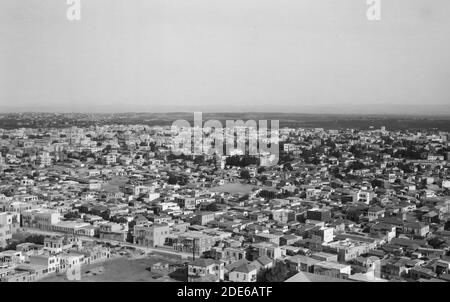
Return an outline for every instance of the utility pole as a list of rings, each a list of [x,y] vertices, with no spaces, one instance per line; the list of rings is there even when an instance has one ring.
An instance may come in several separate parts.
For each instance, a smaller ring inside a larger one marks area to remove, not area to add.
[[[197,239],[193,238],[193,249],[192,247],[193,253],[193,261],[195,261],[195,240]]]

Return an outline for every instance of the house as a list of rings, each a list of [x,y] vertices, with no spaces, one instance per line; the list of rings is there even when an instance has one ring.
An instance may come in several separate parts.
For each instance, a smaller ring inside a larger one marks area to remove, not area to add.
[[[218,240],[218,238],[214,236],[208,235],[198,231],[190,231],[175,235],[172,239],[172,246],[175,251],[183,252],[197,255],[201,255],[205,252],[210,250]]]
[[[379,258],[374,256],[365,257],[359,256],[351,261],[351,265],[352,267],[353,273],[362,273],[364,274],[369,273],[373,273],[375,277],[380,277],[381,267],[381,262]]]
[[[64,254],[59,255],[60,259],[60,268],[61,270],[65,270],[70,269],[77,266],[81,266],[84,262],[84,257],[86,257],[82,254],[71,252],[70,253]]]
[[[257,242],[268,242],[273,243],[277,245],[280,245],[280,238],[283,236],[281,235],[266,233],[257,233],[259,234],[254,234],[253,237],[256,243]]]
[[[81,222],[75,221],[61,221],[59,222],[58,222],[52,226],[52,230],[55,232],[59,232],[69,234],[75,234],[84,235],[85,231],[85,228],[92,226],[88,223]]]
[[[33,256],[29,256],[28,260],[30,265],[40,265],[44,267],[45,267],[44,274],[47,273],[53,273],[58,271],[60,267],[60,262],[61,258],[59,256],[53,255],[31,255]]]
[[[316,259],[321,261],[338,262],[338,255],[324,252],[315,252],[317,253],[312,253],[310,256],[311,258]]]
[[[425,237],[429,232],[430,231],[429,226],[419,222],[405,222],[403,226],[403,232],[406,234],[410,234],[422,237]]]
[[[280,246],[290,245],[294,244],[294,243],[302,238],[293,234],[283,235],[279,240],[280,242]]]
[[[58,211],[43,209],[36,209],[34,210],[27,210],[22,212],[22,226],[24,227],[35,228],[43,230],[53,231],[53,226],[60,222],[60,214]]]
[[[286,263],[288,266],[290,271],[295,272],[299,272],[301,271],[313,273],[314,271],[314,266],[317,262],[318,263],[323,261],[319,260],[306,256],[300,255],[296,255],[291,257],[286,258]]]
[[[12,235],[17,229],[20,225],[20,214],[18,213],[14,213],[2,212],[4,213],[0,213],[0,247],[6,247],[8,241],[12,239]]]
[[[47,251],[52,254],[57,254],[67,250],[73,247],[74,246],[81,246],[81,240],[80,240],[75,237],[64,236],[60,235],[62,236],[56,236],[46,237],[44,240],[44,250]]]
[[[370,191],[360,190],[354,193],[354,200],[367,204],[369,204],[371,200],[375,197],[375,194],[372,192]]]
[[[392,279],[394,278],[397,279],[408,274],[409,268],[408,270],[407,264],[409,260],[408,258],[396,258],[394,259],[390,259],[386,261],[382,262],[381,275],[383,278]]]
[[[259,243],[255,243],[250,245],[249,250],[249,255],[250,259],[254,260],[262,256],[266,256],[272,259],[278,259],[282,258],[285,254],[285,250],[282,249],[277,245],[271,242],[261,242]]]
[[[320,261],[322,262],[315,263],[313,266],[313,270],[314,274],[324,275],[330,277],[335,278],[348,279],[348,278],[351,274],[351,266],[349,265],[326,261]]]
[[[370,227],[370,234],[376,235],[380,236],[380,235],[384,236],[385,240],[385,242],[389,242],[394,238],[396,237],[396,232],[397,228],[396,227],[392,225],[387,223],[380,222],[375,224]]]
[[[338,260],[343,262],[351,260],[377,247],[377,242],[375,239],[362,237],[363,236],[355,236],[346,234],[337,236],[337,240],[332,242],[323,244],[323,251],[328,252],[334,253],[338,255]]]
[[[152,225],[148,225],[134,226],[133,239],[134,244],[152,247],[163,246],[167,237],[169,236],[169,226],[166,224],[156,224]]]
[[[422,279],[427,279],[436,278],[437,276],[437,274],[431,269],[418,266],[414,267],[409,270],[410,277],[415,280]]]
[[[0,252],[0,263],[6,263],[17,264],[21,263],[25,261],[25,257],[21,251],[12,250],[8,250],[6,251]]]
[[[319,221],[327,222],[331,220],[331,211],[327,209],[312,209],[307,211],[306,217],[308,220]]]
[[[188,282],[197,282],[206,280],[223,281],[224,277],[225,268],[223,263],[217,260],[210,259],[206,258],[202,258],[197,260],[193,261],[188,264]]]
[[[39,255],[44,253],[44,247],[45,246],[32,243],[24,243],[16,245],[16,249],[17,251],[21,251],[24,256],[25,254],[25,257],[35,254]]]
[[[422,222],[426,224],[437,223],[440,221],[439,214],[434,211],[430,211],[422,216]]]
[[[287,223],[289,219],[289,211],[285,209],[279,209],[272,211],[272,218],[275,222],[276,221],[284,223]]]
[[[247,254],[246,250],[242,248],[228,247],[224,248],[220,246],[216,247],[212,247],[211,250],[211,257],[217,260],[220,260],[228,264],[240,260],[245,259]]]
[[[192,221],[193,224],[204,225],[205,225],[209,222],[214,220],[215,218],[215,216],[213,212],[198,212],[200,213],[196,213],[196,214]]]
[[[299,272],[295,275],[285,281],[286,282],[338,282],[355,282],[352,280],[345,279],[339,278],[337,278],[325,275],[321,275],[302,271],[300,272]]]
[[[243,263],[229,273],[229,281],[234,282],[256,282],[257,280],[257,273],[258,271],[256,267],[251,264]]]
[[[268,257],[266,256],[262,256],[258,258],[250,263],[252,266],[256,267],[258,272],[263,269],[269,269],[274,266],[274,261]]]
[[[332,241],[333,241],[334,235],[334,228],[330,227],[321,227],[319,226],[314,228],[308,233],[310,233],[311,239],[315,239],[321,242],[328,243]]]
[[[106,239],[120,241],[124,242],[126,240],[128,232],[128,226],[127,224],[123,224],[108,222],[110,223],[101,224],[99,227],[99,231],[100,239]]]
[[[369,221],[378,220],[376,219],[382,218],[384,217],[385,211],[381,207],[377,206],[373,206],[368,209],[368,217]]]

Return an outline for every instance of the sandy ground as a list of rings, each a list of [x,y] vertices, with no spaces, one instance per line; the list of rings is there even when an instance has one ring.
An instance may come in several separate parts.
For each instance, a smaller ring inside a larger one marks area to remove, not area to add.
[[[146,270],[153,264],[160,261],[160,257],[151,256],[146,258],[133,259],[129,259],[125,257],[120,257],[107,261],[90,265],[83,266],[81,272],[81,282],[171,282],[176,281],[167,276],[163,276]],[[40,281],[42,282],[69,282],[65,275],[54,275]],[[96,275],[89,274],[89,272],[96,272],[94,271],[103,272]]]
[[[235,193],[242,193],[247,194],[252,192],[252,189],[256,186],[251,185],[236,183],[226,183],[226,184],[219,186],[213,187],[210,191],[217,192],[227,192],[232,194]]]
[[[218,186],[211,188],[211,191],[220,193],[224,192],[233,194],[236,193],[248,194],[251,193],[254,188],[261,189],[270,190],[274,190],[274,188],[273,187],[263,186],[257,186],[249,184],[233,183],[225,183],[224,185]]]

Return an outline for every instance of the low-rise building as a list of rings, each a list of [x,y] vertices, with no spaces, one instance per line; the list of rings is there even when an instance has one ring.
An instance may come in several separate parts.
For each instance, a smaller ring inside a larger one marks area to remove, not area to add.
[[[169,235],[170,230],[168,224],[155,224],[153,225],[147,225],[135,226],[133,234],[134,235],[133,240],[135,244],[152,247],[163,246],[166,239]]]

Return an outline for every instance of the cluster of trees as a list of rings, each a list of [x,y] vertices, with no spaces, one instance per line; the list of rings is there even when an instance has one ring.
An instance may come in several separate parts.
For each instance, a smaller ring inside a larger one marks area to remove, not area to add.
[[[25,238],[24,242],[27,242],[36,244],[43,245],[44,243],[45,236],[43,235],[41,235],[33,234]]]
[[[263,190],[259,192],[258,196],[262,198],[264,198],[268,200],[279,198],[281,199],[295,196],[300,193],[298,189],[296,189],[292,192],[288,190],[282,190],[284,191],[280,193],[274,192],[276,191]]]
[[[168,183],[172,185],[178,184],[181,185],[186,185],[188,182],[188,177],[184,175],[177,175],[171,174],[168,179]]]
[[[260,282],[283,282],[294,275],[295,273],[291,272],[286,264],[282,262],[277,262],[272,268],[268,269],[262,269],[257,276],[257,281]]]
[[[366,165],[363,163],[359,161],[354,161],[356,162],[351,162],[348,166],[345,171],[347,173],[351,171],[351,170],[355,171],[356,170],[361,170],[366,168]]]
[[[276,195],[276,198],[280,198],[281,199],[285,198],[292,197],[296,196],[299,192],[299,191],[300,190],[296,189],[292,192],[288,190],[285,190],[282,192]]]
[[[339,167],[337,166],[335,166],[330,169],[330,173],[333,177],[337,178],[342,179],[345,177],[341,174],[341,171]]]
[[[25,243],[32,243],[42,245],[44,244],[45,235],[39,235],[33,234],[31,235],[30,235],[21,240],[14,240],[9,243],[4,249],[0,248],[0,252],[8,250],[15,250],[18,244]]]
[[[226,165],[230,166],[241,167],[245,167],[251,165],[259,165],[259,160],[257,157],[248,155],[238,156],[240,155],[233,155],[235,156],[228,157],[226,160]]]
[[[366,149],[366,148],[359,144],[354,144],[356,145],[352,145],[349,149],[349,153],[350,151],[354,156],[356,158],[363,158],[365,155],[367,150]]]
[[[15,192],[15,188],[13,187],[9,187],[4,189],[0,192],[7,197],[11,197],[14,196]],[[5,173],[9,173],[14,172],[14,169],[7,169],[3,170]]]
[[[422,152],[421,151],[416,149],[413,147],[409,147],[405,150],[397,150],[393,155],[398,158],[412,159],[415,160],[421,159],[424,157]]]
[[[240,197],[239,198],[238,200],[241,202],[241,201],[245,201],[249,199],[249,194],[246,194]]]
[[[406,173],[414,173],[414,165],[410,164],[408,164],[403,162],[398,164],[398,168],[402,170]]]
[[[206,211],[215,212],[219,210],[219,208],[216,203],[213,202],[213,203],[208,204],[205,208]]]
[[[179,155],[172,153],[171,153],[167,156],[167,160],[170,161],[174,160],[178,160],[180,159],[184,161],[191,160],[193,159],[192,155],[186,155],[183,153],[179,154]]]
[[[450,231],[450,220],[447,220],[445,224],[444,228],[446,231]]]
[[[263,198],[268,199],[272,199],[276,198],[276,192],[267,190],[261,190],[258,195]]]
[[[242,179],[249,180],[251,177],[249,171],[244,169],[245,170],[241,170],[240,174],[240,178]]]
[[[301,155],[299,156],[304,160],[306,164],[316,164],[314,165],[320,164],[320,160],[317,158],[317,154],[321,153],[320,148],[315,147],[317,148],[313,148],[310,150],[303,150]]]
[[[434,237],[429,240],[428,239],[428,244],[434,248],[434,249],[438,249],[442,248],[445,243],[446,246],[446,242],[443,240],[437,237]]]
[[[293,156],[291,154],[284,151],[281,151],[279,155],[279,164],[283,164],[288,163],[294,160]]]
[[[80,212],[73,211],[75,212],[69,212],[64,215],[64,218],[69,219],[77,219],[81,217],[82,216],[78,213]]]
[[[148,142],[150,143],[144,142],[142,142],[138,145],[143,147],[148,145],[150,147],[150,151],[153,152],[157,151],[157,147],[155,142]]]

